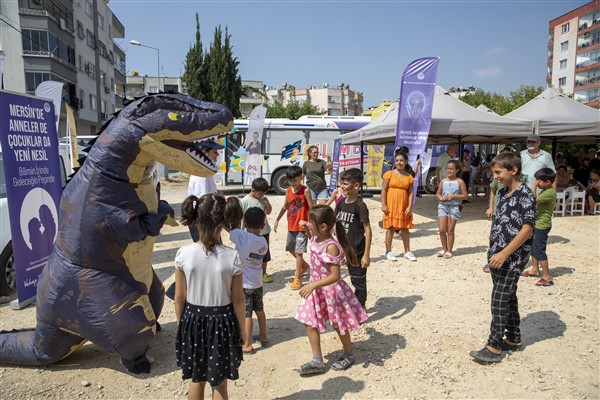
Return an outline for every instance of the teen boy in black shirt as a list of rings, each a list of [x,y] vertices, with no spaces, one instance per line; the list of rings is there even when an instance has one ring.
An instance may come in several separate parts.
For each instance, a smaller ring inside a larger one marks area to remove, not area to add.
[[[356,168],[351,168],[340,173],[339,182],[345,198],[338,202],[335,209],[338,219],[344,225],[351,245],[354,249],[360,264],[355,266],[348,264],[348,268],[352,284],[355,289],[355,294],[362,306],[365,307],[367,296],[367,286],[366,279],[367,269],[370,264],[370,251],[372,239],[372,233],[369,218],[369,212],[367,206],[359,196],[359,189],[362,187],[363,177],[362,171]]]

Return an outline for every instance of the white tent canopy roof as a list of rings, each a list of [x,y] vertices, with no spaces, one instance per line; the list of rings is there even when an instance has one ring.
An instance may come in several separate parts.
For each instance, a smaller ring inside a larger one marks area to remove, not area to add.
[[[535,129],[542,139],[546,138],[569,143],[590,143],[600,141],[600,110],[592,108],[569,98],[553,88],[549,88],[522,106],[506,115],[506,117],[524,120],[533,121]]]
[[[437,86],[433,104],[432,117],[428,143],[433,144],[440,144],[456,142],[458,138],[466,142],[479,143],[490,142],[494,143],[524,141],[526,137],[532,131],[532,122],[517,120],[504,117],[481,111],[448,94],[443,88]],[[398,103],[393,103],[381,116],[364,127],[360,129],[341,136],[342,144],[351,144],[363,142],[368,143],[393,143],[395,139],[398,111]]]

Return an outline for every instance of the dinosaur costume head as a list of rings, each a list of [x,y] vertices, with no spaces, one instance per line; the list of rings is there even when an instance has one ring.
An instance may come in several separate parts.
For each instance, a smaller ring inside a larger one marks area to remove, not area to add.
[[[87,157],[65,189],[61,199],[57,239],[47,264],[39,278],[37,288],[37,328],[33,330],[0,334],[0,362],[31,365],[43,365],[55,362],[67,356],[88,340],[107,351],[118,354],[123,364],[132,372],[149,372],[150,364],[145,354],[150,341],[154,336],[164,299],[164,287],[152,269],[151,261],[154,242],[168,216],[173,214],[172,208],[164,201],[159,202],[155,191],[148,178],[156,161],[197,176],[211,176],[218,170],[207,156],[200,142],[230,130],[233,124],[232,114],[223,106],[200,101],[179,94],[157,94],[138,99],[130,103],[102,128]]]
[[[87,161],[96,162],[103,162],[103,158],[116,154],[127,158],[125,163],[104,165],[105,172],[118,179],[124,179],[137,184],[142,180],[147,165],[153,161],[157,161],[168,166],[192,175],[207,177],[214,175],[219,168],[207,156],[204,149],[198,144],[203,140],[211,139],[215,136],[231,130],[233,125],[233,116],[227,108],[218,104],[199,101],[184,95],[172,94],[158,94],[138,99],[130,103],[104,126],[99,137],[89,152]]]

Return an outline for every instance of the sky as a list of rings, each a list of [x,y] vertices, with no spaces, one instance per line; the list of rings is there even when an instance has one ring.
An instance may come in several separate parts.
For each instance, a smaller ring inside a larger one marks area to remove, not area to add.
[[[132,39],[160,49],[161,75],[178,76],[183,73],[185,57],[195,40],[196,24],[194,14],[199,13],[201,34],[204,50],[209,48],[216,26],[228,27],[235,57],[239,60],[239,74],[243,80],[258,80],[276,88],[285,82],[299,88],[311,86],[348,84],[351,90],[364,92],[363,109],[386,100],[398,100],[401,75],[408,64],[418,57],[440,56],[437,83],[445,88],[474,86],[485,90],[508,95],[522,85],[546,86],[549,21],[589,2],[578,0],[533,0],[495,1],[479,0],[447,1],[443,0],[331,1],[324,0],[304,1],[266,0],[241,1],[111,0],[109,6],[125,27],[125,38],[115,40],[126,52],[127,72],[136,71],[142,75],[157,76],[157,51],[129,44]]]

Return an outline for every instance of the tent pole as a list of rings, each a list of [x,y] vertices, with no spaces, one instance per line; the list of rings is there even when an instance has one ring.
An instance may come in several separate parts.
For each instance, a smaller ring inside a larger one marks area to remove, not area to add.
[[[362,140],[360,143],[361,150],[360,151],[360,166],[361,172],[363,175],[363,180],[365,183],[365,187],[367,181],[364,177],[364,143]],[[366,197],[371,197],[374,195],[371,193],[367,191],[369,190],[363,190],[362,184],[361,186],[361,197],[365,198]]]

